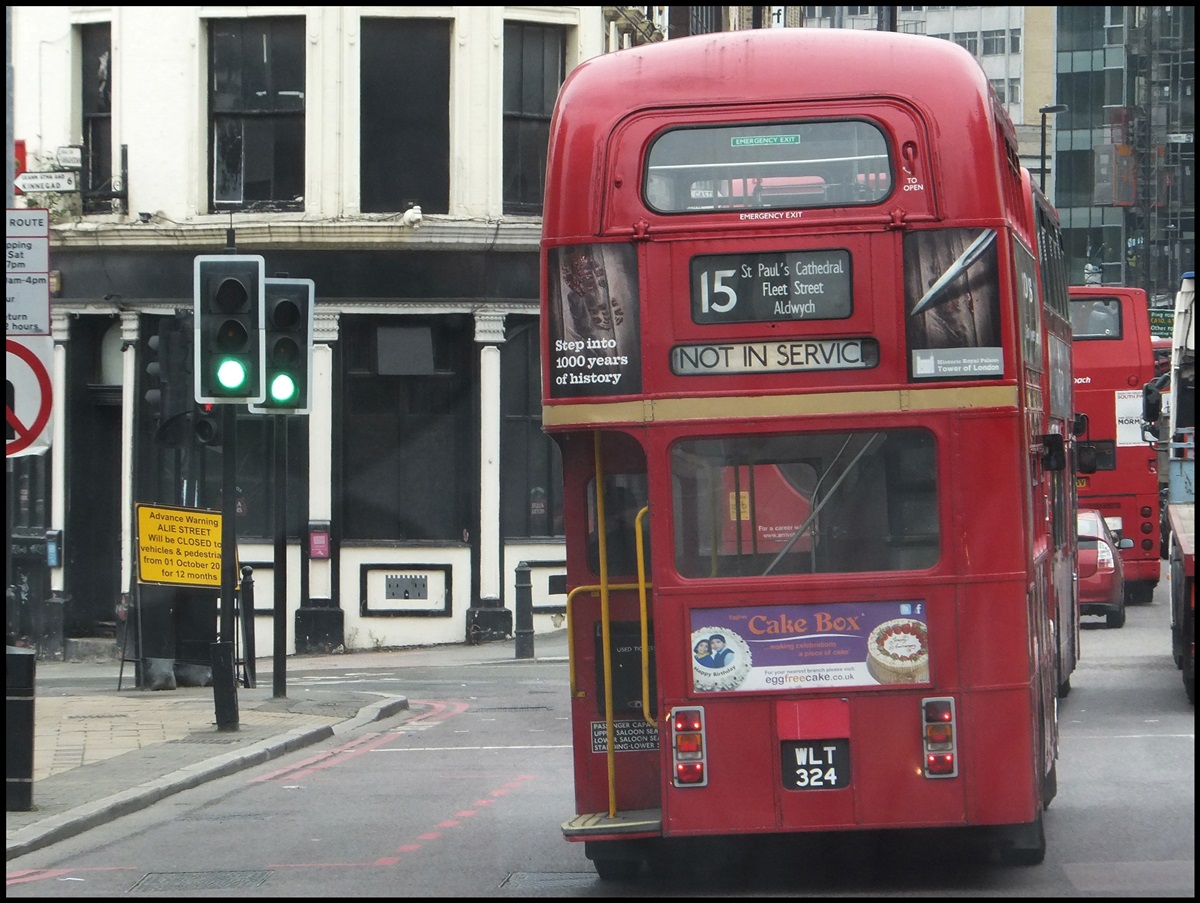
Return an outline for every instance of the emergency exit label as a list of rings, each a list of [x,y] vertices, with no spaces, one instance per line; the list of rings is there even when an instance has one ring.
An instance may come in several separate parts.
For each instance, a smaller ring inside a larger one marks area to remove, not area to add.
[[[221,549],[222,513],[205,509],[171,508],[138,504],[137,509],[138,531],[138,582],[221,588]]]

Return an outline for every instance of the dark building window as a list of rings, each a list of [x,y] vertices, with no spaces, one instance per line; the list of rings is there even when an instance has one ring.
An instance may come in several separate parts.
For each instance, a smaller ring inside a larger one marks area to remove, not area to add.
[[[305,166],[305,30],[303,17],[278,18],[216,19],[209,21],[209,99],[211,170],[211,201],[214,209],[303,210]]]
[[[1105,7],[1099,6],[1075,6],[1057,8],[1057,43],[1059,52],[1096,49],[1103,46],[1105,18]]]
[[[503,127],[503,208],[505,213],[538,215],[542,212],[545,167],[551,114],[565,73],[564,33],[562,28],[526,23],[510,22],[505,24],[504,41]]]
[[[405,18],[365,18],[361,22],[360,117],[360,200],[362,212],[402,212],[411,206],[420,206],[424,214],[449,212],[449,107],[451,26],[448,21]]]
[[[501,346],[501,468],[504,475],[501,486],[502,530],[506,538],[563,537],[561,459],[556,445],[542,430],[538,318],[513,315],[505,319],[505,341]]]
[[[340,419],[340,517],[345,541],[406,540],[465,541],[478,530],[478,473],[477,354],[472,316],[345,316],[340,320],[337,350],[341,357],[341,387],[335,387],[334,415]],[[432,344],[432,368],[421,375],[399,374],[388,363],[400,346],[426,332]]]
[[[79,26],[82,65],[80,82],[81,92],[81,136],[84,149],[82,179],[83,213],[108,213],[112,211],[111,200],[88,197],[88,192],[112,192],[111,51],[111,27],[108,22]]]
[[[276,534],[276,495],[281,489],[275,466],[275,417],[246,413],[241,407],[237,417],[236,528],[238,539],[268,539]],[[309,476],[308,417],[289,416],[285,418],[287,435],[287,475],[285,525],[286,535],[293,541],[305,535],[308,510]],[[202,460],[205,507],[220,511],[222,504],[222,450],[202,449]],[[215,405],[218,414],[223,414],[222,405]]]

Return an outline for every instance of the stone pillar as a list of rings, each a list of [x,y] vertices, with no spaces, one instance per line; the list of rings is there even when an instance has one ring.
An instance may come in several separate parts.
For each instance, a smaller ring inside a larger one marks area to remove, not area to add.
[[[475,313],[476,340],[480,345],[480,470],[479,587],[478,598],[467,613],[467,640],[472,643],[505,638],[512,633],[512,611],[503,607],[501,592],[503,563],[500,509],[500,396],[500,345],[504,340],[504,314],[489,312]]]

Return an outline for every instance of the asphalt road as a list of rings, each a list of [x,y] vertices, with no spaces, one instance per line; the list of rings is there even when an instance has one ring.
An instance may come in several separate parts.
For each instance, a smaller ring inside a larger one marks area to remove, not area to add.
[[[373,896],[588,897],[630,893],[645,896],[1163,896],[1194,897],[1194,714],[1171,658],[1164,584],[1151,605],[1130,608],[1125,628],[1108,630],[1101,619],[1084,619],[1081,659],[1070,696],[1060,702],[1061,746],[1058,795],[1045,816],[1049,850],[1042,866],[1011,868],[983,861],[953,832],[884,832],[680,843],[634,886],[600,882],[579,845],[564,842],[558,825],[573,813],[566,661],[502,662],[446,666],[430,660],[414,667],[293,667],[288,692],[338,683],[405,694],[412,709],[358,732],[184,793],[81,836],[9,862],[8,897],[118,896],[133,893],[177,896]]]

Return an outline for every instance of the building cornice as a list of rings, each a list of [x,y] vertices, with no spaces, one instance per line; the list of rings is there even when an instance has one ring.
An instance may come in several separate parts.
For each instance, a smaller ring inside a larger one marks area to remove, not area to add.
[[[150,222],[123,222],[85,221],[54,225],[51,229],[51,247],[57,250],[128,249],[187,250],[212,253],[214,248],[225,248],[231,227],[238,249],[299,248],[318,250],[493,250],[503,252],[537,252],[541,242],[541,218],[499,219],[495,220],[426,216],[417,228],[401,225],[398,219],[376,220],[287,220],[283,214],[279,219],[242,221],[207,218],[202,222],[179,224],[154,216]]]

